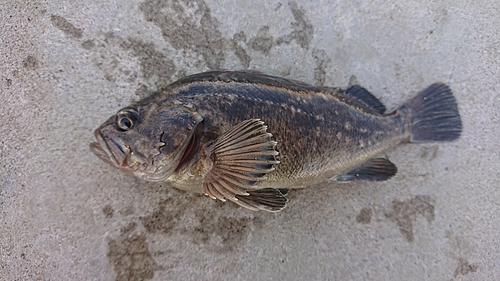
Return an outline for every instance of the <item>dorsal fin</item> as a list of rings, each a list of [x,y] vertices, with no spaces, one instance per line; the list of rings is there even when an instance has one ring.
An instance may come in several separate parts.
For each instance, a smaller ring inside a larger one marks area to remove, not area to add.
[[[370,93],[369,91],[362,87],[358,85],[353,85],[345,90],[344,94],[354,97],[360,102],[369,107],[375,110],[379,113],[382,114],[384,113],[386,109],[383,103]]]
[[[239,71],[229,70],[218,70],[216,71],[212,71],[186,76],[171,84],[170,87],[174,87],[186,84],[198,82],[223,82],[227,83],[231,82],[252,84],[263,85],[286,89],[299,92],[303,92],[320,93],[318,92],[334,93],[341,92],[341,88],[329,87],[316,87],[300,81],[269,75],[258,71],[250,70]]]

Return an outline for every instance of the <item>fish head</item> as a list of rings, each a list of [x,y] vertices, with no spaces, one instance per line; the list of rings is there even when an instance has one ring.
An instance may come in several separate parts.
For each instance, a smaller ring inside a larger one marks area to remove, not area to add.
[[[173,174],[180,165],[187,154],[192,154],[195,132],[199,132],[203,120],[201,116],[190,107],[180,104],[169,104],[162,106],[154,104],[130,106],[120,110],[100,126],[94,133],[97,141],[90,144],[91,151],[103,161],[123,171],[145,180],[152,181],[163,181]]]

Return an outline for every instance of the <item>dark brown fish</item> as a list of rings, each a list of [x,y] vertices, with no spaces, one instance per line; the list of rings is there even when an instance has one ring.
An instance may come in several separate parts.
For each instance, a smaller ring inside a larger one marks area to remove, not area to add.
[[[214,199],[229,200],[252,210],[281,211],[287,204],[286,194],[289,188],[301,188],[328,180],[343,182],[355,180],[386,180],[397,173],[396,166],[385,158],[376,158],[380,153],[406,142],[452,141],[459,137],[462,125],[456,102],[448,86],[441,84],[433,84],[393,112],[385,115],[385,106],[364,88],[356,85],[346,89],[311,86],[300,82],[249,71],[213,71],[185,77],[145,99],[120,110],[95,131],[97,142],[90,144],[91,150],[104,161],[126,172],[148,181],[166,181],[181,189],[203,193]]]

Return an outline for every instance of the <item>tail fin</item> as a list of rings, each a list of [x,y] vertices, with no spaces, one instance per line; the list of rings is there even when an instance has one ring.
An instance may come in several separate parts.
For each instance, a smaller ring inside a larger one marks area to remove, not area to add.
[[[410,141],[415,142],[450,141],[457,139],[460,135],[462,130],[462,122],[458,110],[456,101],[451,91],[447,85],[441,83],[437,83],[430,86],[421,92],[405,105],[412,109],[411,124],[411,136]]]

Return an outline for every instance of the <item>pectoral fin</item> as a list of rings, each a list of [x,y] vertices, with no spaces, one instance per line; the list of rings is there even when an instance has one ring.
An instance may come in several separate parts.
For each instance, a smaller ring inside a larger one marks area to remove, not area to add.
[[[383,158],[375,158],[367,161],[360,166],[346,173],[337,176],[332,179],[333,181],[342,182],[357,180],[382,181],[389,179],[397,173],[397,167],[391,162],[387,159]]]
[[[252,206],[251,202],[258,202],[257,198],[259,193],[255,193],[255,183],[264,180],[266,174],[274,170],[273,166],[280,163],[274,158],[279,154],[275,149],[276,143],[272,138],[272,134],[267,132],[267,128],[262,121],[255,119],[250,119],[242,122],[236,125],[218,137],[215,142],[211,154],[212,166],[209,172],[205,176],[203,186],[203,190],[206,195],[214,199],[218,199],[225,202],[228,199],[237,203],[245,207]],[[244,197],[248,197],[249,199],[240,204],[239,201]],[[266,203],[269,199],[262,201],[262,206],[267,206]]]

